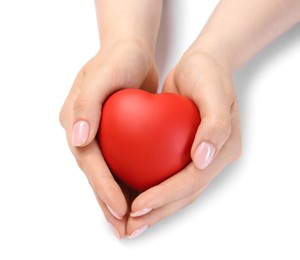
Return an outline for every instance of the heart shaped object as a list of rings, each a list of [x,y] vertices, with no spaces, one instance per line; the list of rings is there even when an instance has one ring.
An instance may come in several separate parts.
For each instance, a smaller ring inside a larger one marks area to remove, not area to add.
[[[181,170],[191,161],[190,152],[193,141],[198,127],[200,123],[200,117],[198,109],[192,101],[187,98],[180,95],[171,93],[153,94],[147,92],[139,89],[123,89],[112,94],[106,101],[103,106],[98,134],[98,143],[105,159],[113,174],[130,187],[136,190],[143,191],[153,186],[158,184]]]

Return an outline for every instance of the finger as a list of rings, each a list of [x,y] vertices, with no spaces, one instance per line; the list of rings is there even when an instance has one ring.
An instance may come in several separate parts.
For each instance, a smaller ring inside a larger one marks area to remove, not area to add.
[[[220,150],[230,135],[231,133],[231,110],[234,100],[233,101],[234,94],[226,92],[226,89],[232,89],[232,86],[224,86],[224,83],[216,81],[217,82],[207,82],[198,87],[199,89],[192,97],[200,112],[201,122],[196,133],[193,145],[192,144],[191,155],[192,159],[198,169],[204,169],[209,165]],[[226,84],[231,84],[227,82]]]
[[[97,73],[91,72],[87,75],[85,75],[83,80],[78,87],[79,90],[77,96],[73,102],[73,119],[72,142],[73,146],[84,146],[90,143],[94,139],[99,127],[101,108],[105,100],[109,95],[118,90],[125,87],[130,87],[137,88],[141,86],[144,89],[150,92],[155,92],[157,88],[157,83],[158,79],[156,69],[151,70],[146,78],[144,74],[144,81],[142,81],[143,75],[136,76],[135,72],[130,75],[125,76],[119,71],[124,71],[124,68],[116,66],[114,70],[112,65],[106,64],[97,68]],[[136,71],[136,68],[130,68],[134,71]]]
[[[127,219],[125,215],[121,220],[120,220],[114,217],[108,209],[106,205],[101,199],[98,195],[98,194],[94,192],[96,198],[99,205],[100,206],[105,217],[112,230],[112,231],[118,239],[124,239],[122,238],[126,237],[126,229]]]
[[[175,77],[175,70],[172,70],[164,85],[164,91],[175,92],[186,96],[192,100],[198,108],[201,119],[201,123],[196,133],[191,151],[192,160],[199,169],[204,169],[212,162],[231,133],[231,110],[234,100],[234,91],[230,80],[226,78],[214,77],[207,75],[196,75],[196,80],[187,80],[179,77]],[[185,87],[187,84],[189,87]]]
[[[93,141],[96,135],[99,126],[101,109],[102,105],[107,97],[118,88],[121,88],[115,82],[116,76],[110,66],[105,66],[97,68],[97,73],[92,71],[87,74],[84,74],[84,79],[81,84],[77,86],[77,95],[74,99],[73,104],[73,111],[72,130],[71,135],[72,145],[77,146],[83,146],[87,145]]]
[[[72,130],[70,122],[73,119],[70,117],[65,117],[63,120],[65,127],[67,139],[70,148],[76,160],[78,165],[82,170],[85,174],[91,186],[94,191],[98,196],[105,204],[107,209],[110,211],[111,215],[118,219],[122,219],[126,215],[127,209],[127,202],[122,191],[120,187],[115,180],[106,164],[96,140],[94,140],[88,145],[84,147],[76,147],[72,145],[71,137],[70,133]],[[67,106],[65,109],[68,110]]]
[[[120,187],[116,182],[105,162],[103,158],[97,143],[94,141],[86,147],[76,147],[73,149],[73,153],[79,166],[83,171],[87,177],[88,180],[93,189],[99,197],[103,201],[110,212],[114,217],[118,219],[122,219],[126,215],[127,209],[127,202],[122,191]]]
[[[75,79],[72,86],[70,91],[63,105],[59,114],[59,121],[63,128],[68,128],[68,124],[73,121],[70,120],[70,112],[71,114],[73,113],[72,109],[72,105],[74,102],[77,96],[79,91],[79,87],[78,86],[82,85],[84,78],[84,74],[83,70],[80,70]]]
[[[183,198],[175,201],[171,203],[165,205],[159,208],[154,210],[147,214],[140,217],[129,217],[127,224],[126,230],[128,238],[134,238],[140,235],[150,227],[157,223],[163,219],[192,203],[205,189],[206,187],[205,185],[203,188],[194,193],[190,194],[190,195]]]
[[[179,172],[160,184],[149,189],[138,196],[132,203],[130,217],[139,217],[150,213],[150,212],[170,203],[172,203],[190,195],[191,194],[208,185],[212,181],[213,177],[219,173],[215,167],[211,169],[211,173],[204,173],[197,169],[193,163],[190,163],[186,168]]]
[[[235,95],[231,80],[227,73],[213,60],[203,55],[191,54],[184,56],[177,66],[170,73],[165,82],[163,90],[177,93],[186,96],[192,100],[198,108],[201,118],[201,123],[196,134],[191,151],[191,156],[196,166],[200,169],[204,169],[212,162],[231,133],[231,109]]]

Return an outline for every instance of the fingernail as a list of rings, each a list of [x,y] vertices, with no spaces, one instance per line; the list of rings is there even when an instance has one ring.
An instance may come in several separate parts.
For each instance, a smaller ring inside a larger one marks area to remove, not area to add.
[[[198,147],[195,152],[194,158],[194,162],[197,168],[201,169],[205,169],[211,162],[215,153],[215,147],[211,144],[206,142],[202,142]]]
[[[72,142],[73,146],[80,146],[84,144],[87,140],[89,135],[89,126],[88,122],[82,120],[77,122],[76,122],[73,127],[72,136]]]
[[[147,225],[145,225],[136,230],[130,235],[127,237],[131,239],[134,238],[135,238],[139,236],[145,231],[147,230],[149,226]]]
[[[113,224],[109,223],[110,226],[112,230],[116,237],[120,240],[121,238],[119,233],[117,229]]]
[[[139,217],[144,215],[150,212],[151,211],[153,210],[150,208],[144,208],[144,209],[133,212],[130,213],[130,216],[133,217]]]
[[[120,220],[123,218],[113,209],[107,204],[106,205],[106,206],[112,215],[116,218]]]

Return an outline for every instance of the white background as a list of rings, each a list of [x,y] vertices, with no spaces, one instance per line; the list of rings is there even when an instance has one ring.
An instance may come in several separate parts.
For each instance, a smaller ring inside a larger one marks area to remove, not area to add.
[[[300,253],[300,188],[300,151],[299,95],[300,81],[299,75],[300,61],[300,25],[295,27],[263,51],[239,71],[234,78],[240,103],[244,153],[240,160],[225,170],[195,203],[151,228],[139,238],[132,240],[117,241],[106,222],[84,175],[78,168],[66,144],[64,133],[58,122],[59,111],[78,70],[98,51],[98,35],[93,0],[54,0],[50,1],[30,0],[1,1],[0,6],[0,214],[0,260],[19,259],[148,259],[225,259],[300,259]],[[165,4],[157,55],[162,77],[170,70],[199,32],[218,1],[192,1],[168,0]]]

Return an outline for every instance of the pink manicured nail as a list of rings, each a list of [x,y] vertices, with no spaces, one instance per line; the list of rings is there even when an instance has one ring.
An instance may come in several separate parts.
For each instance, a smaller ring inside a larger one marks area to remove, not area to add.
[[[153,209],[150,208],[144,208],[144,209],[133,212],[130,213],[130,216],[133,217],[139,217],[144,215],[148,213]]]
[[[202,142],[198,147],[195,152],[194,158],[194,162],[197,168],[202,169],[206,168],[211,162],[215,153],[215,148],[213,145],[206,142]]]
[[[128,238],[132,239],[130,238],[135,238],[139,236],[145,231],[147,230],[149,226],[147,225],[145,225],[136,230],[130,235],[129,234]]]
[[[74,124],[72,134],[72,142],[73,146],[80,146],[84,144],[87,140],[89,135],[89,126],[88,122],[84,121],[79,121]]]
[[[108,205],[106,203],[106,206],[112,215],[116,218],[120,220],[123,218],[113,209]]]

